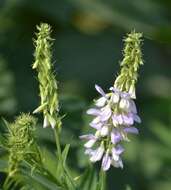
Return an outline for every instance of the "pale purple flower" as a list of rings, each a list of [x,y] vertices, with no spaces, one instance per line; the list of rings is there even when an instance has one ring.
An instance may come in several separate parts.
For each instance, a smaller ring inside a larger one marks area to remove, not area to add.
[[[123,114],[122,117],[124,125],[133,125],[134,123],[134,116],[133,118],[132,114],[126,114],[128,115]]]
[[[94,118],[89,125],[96,130],[95,135],[91,134],[85,135],[80,136],[81,139],[85,139],[87,141],[84,145],[86,148],[85,152],[89,157],[90,161],[93,162],[100,161],[102,158],[102,170],[107,171],[111,166],[123,168],[123,163],[120,155],[124,152],[124,148],[119,144],[123,141],[127,141],[129,140],[127,136],[129,134],[138,134],[138,129],[133,126],[135,122],[140,123],[141,121],[140,117],[137,115],[137,111],[135,103],[132,98],[132,95],[126,92],[122,92],[117,89],[113,87],[110,88],[111,92],[106,94],[100,86],[96,85],[95,86],[96,89],[102,97],[101,97],[95,101],[95,108],[91,108],[87,110],[87,114],[92,115]]]
[[[134,101],[130,99],[129,103],[130,101],[130,112],[135,113],[133,114],[137,114],[137,109]]]
[[[95,143],[97,139],[91,139],[87,141],[84,145],[84,147],[89,148],[91,148]]]
[[[117,145],[117,146],[112,148],[111,153],[112,151],[112,158],[114,161],[118,161],[120,158],[120,154],[123,153],[124,149],[121,145]]]
[[[96,99],[95,105],[98,107],[102,107],[106,104],[107,98],[106,97],[103,97],[99,98],[97,101]]]
[[[95,117],[91,123],[94,124],[98,124],[101,120],[100,116],[96,116],[98,117]]]
[[[121,114],[116,115],[118,114],[113,114],[112,117],[112,121],[114,126],[121,125],[123,124],[123,118]]]
[[[105,97],[106,95],[102,88],[96,84],[95,87],[95,88],[101,95]]]
[[[87,134],[86,135],[82,135],[81,134],[80,139],[92,140],[90,139],[96,139],[96,137],[92,134]]]
[[[91,155],[90,160],[91,162],[95,162],[101,160],[102,157],[105,149],[104,148],[103,142],[100,147],[99,146],[96,150],[95,149]]]
[[[124,148],[120,145],[118,144],[114,149],[115,153],[119,155],[124,152]]]
[[[93,128],[98,129],[96,130],[100,130],[103,124],[102,122],[96,123],[91,122],[89,125]]]
[[[110,154],[109,156],[109,151],[108,149],[104,156],[102,160],[102,168],[105,172],[106,171],[110,168],[111,162],[112,160]]]
[[[109,119],[112,113],[111,109],[109,105],[106,106],[101,109],[100,119],[101,121],[105,121]]]
[[[98,116],[100,113],[100,111],[101,110],[92,108],[88,110],[87,111],[86,113],[90,115],[93,115]]]
[[[85,150],[85,154],[88,155],[92,156],[94,152],[95,151],[90,148],[88,148]]]
[[[119,167],[123,169],[123,163],[120,157],[119,160],[116,161],[112,159],[112,162],[111,163],[114,167],[119,168]]]
[[[109,127],[105,125],[101,128],[100,133],[102,137],[104,137],[108,135],[109,131]]]
[[[122,136],[120,132],[116,129],[113,129],[111,132],[111,142],[114,144],[116,144],[122,140]]]
[[[120,99],[120,97],[119,93],[113,93],[111,97],[112,102],[114,103],[118,103]]]
[[[141,118],[139,116],[135,114],[133,117],[135,122],[136,121],[137,123],[141,123]]]
[[[133,127],[127,127],[123,129],[124,132],[129,133],[138,134],[139,133],[137,128]]]
[[[123,97],[120,101],[119,106],[120,108],[126,111],[128,111],[130,106],[130,103],[128,99],[124,98]]]
[[[80,136],[80,140],[81,139],[89,140],[84,144],[84,147],[89,148],[90,148],[94,145],[98,138],[92,134],[87,134],[89,135],[84,135]]]

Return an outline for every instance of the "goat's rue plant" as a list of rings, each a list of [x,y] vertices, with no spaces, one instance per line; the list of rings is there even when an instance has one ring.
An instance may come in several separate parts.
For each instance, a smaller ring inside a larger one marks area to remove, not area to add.
[[[106,94],[101,87],[97,85],[94,86],[98,92],[101,96],[98,100],[95,101],[95,108],[92,108],[87,111],[87,114],[93,115],[95,117],[89,125],[97,130],[94,134],[83,135],[79,137],[88,141],[84,145],[86,149],[85,154],[89,155],[91,162],[95,162],[102,159],[102,170],[107,171],[111,166],[123,168],[123,163],[120,155],[124,152],[124,148],[119,144],[123,141],[129,141],[128,136],[129,133],[138,134],[137,128],[133,127],[135,122],[140,123],[141,121],[140,117],[137,115],[137,111],[136,106],[134,100],[136,98],[135,91],[135,84],[137,80],[138,72],[139,65],[143,64],[142,59],[142,54],[140,48],[141,36],[143,36],[139,33],[132,32],[125,40],[124,57],[123,61],[121,63],[121,71],[119,75],[116,79],[113,86],[109,88],[110,92]]]
[[[1,147],[7,156],[1,158],[0,163],[3,167],[0,166],[0,170],[6,174],[5,182],[1,185],[4,190],[18,189],[53,190],[106,190],[106,172],[110,169],[111,165],[119,168],[123,168],[123,162],[121,156],[125,150],[122,144],[123,141],[129,141],[129,134],[138,134],[138,130],[134,125],[136,122],[140,124],[141,120],[138,115],[135,103],[136,95],[135,87],[137,80],[139,66],[143,64],[141,48],[142,34],[134,31],[127,35],[124,41],[125,45],[123,53],[124,58],[121,62],[121,70],[114,83],[106,94],[101,87],[95,84],[95,87],[100,96],[94,103],[95,107],[88,110],[87,114],[91,115],[95,118],[89,124],[91,128],[94,128],[94,133],[86,134],[79,137],[86,141],[84,145],[85,149],[85,153],[93,163],[101,160],[101,168],[99,171],[99,177],[94,177],[95,185],[92,185],[92,179],[88,177],[88,173],[92,173],[95,168],[91,167],[82,175],[77,171],[72,168],[69,168],[66,162],[69,149],[69,145],[61,146],[60,139],[62,127],[62,118],[59,113],[58,84],[56,80],[56,76],[52,62],[52,46],[54,41],[51,37],[51,27],[45,23],[41,23],[37,28],[36,36],[34,40],[35,49],[34,56],[34,62],[32,67],[37,73],[37,77],[39,84],[40,105],[33,111],[34,116],[22,113],[13,123],[9,123],[3,119],[4,126],[6,126],[6,130],[5,134],[1,134],[0,139]],[[45,128],[50,127],[53,132],[56,143],[56,154],[52,155],[55,162],[53,169],[48,168],[47,162],[50,162],[50,157],[44,158],[44,151],[42,147],[38,145],[35,132],[38,121],[35,116],[39,113],[42,113],[43,119],[42,126],[42,130],[48,130]]]

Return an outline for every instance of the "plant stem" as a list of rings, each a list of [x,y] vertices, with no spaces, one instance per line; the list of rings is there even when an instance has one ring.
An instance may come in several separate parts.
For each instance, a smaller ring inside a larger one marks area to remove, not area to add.
[[[60,162],[62,163],[62,154],[60,142],[60,138],[58,126],[57,128],[56,126],[54,132],[55,130],[55,138],[57,150],[57,153],[59,157]]]
[[[101,169],[100,171],[99,178],[99,182],[100,186],[99,190],[105,190],[106,188],[106,172]]]
[[[59,157],[59,161],[62,167],[62,169],[65,174],[69,180],[74,189],[76,189],[76,187],[71,176],[70,175],[68,170],[67,169],[66,167],[65,169],[63,165],[62,154],[60,142],[60,138],[59,129],[58,127],[55,127],[55,138],[57,150],[57,153]]]
[[[66,167],[64,168],[66,175],[70,181],[71,185],[73,186],[74,190],[77,190],[75,183],[74,184],[73,179],[69,172],[67,168]]]
[[[5,180],[4,184],[3,185],[3,189],[6,190],[8,189],[8,184],[10,179],[9,175],[8,175]]]

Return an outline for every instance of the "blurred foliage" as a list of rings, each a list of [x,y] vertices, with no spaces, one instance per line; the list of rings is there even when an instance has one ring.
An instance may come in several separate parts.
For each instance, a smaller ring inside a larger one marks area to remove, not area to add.
[[[124,189],[128,183],[132,190],[171,190],[171,157],[170,152],[171,144],[170,140],[171,132],[171,73],[170,75],[171,67],[170,63],[171,55],[171,0],[162,1],[158,0],[130,0],[126,1],[122,0],[54,0],[48,1],[34,0],[2,0],[0,3],[0,50],[2,55],[6,60],[9,66],[8,67],[13,74],[9,73],[5,63],[0,63],[6,66],[0,66],[0,80],[7,73],[9,83],[0,84],[0,95],[2,88],[3,96],[2,101],[0,101],[0,109],[5,108],[1,113],[8,118],[15,109],[16,113],[23,111],[31,111],[36,107],[38,100],[37,95],[39,91],[31,70],[33,48],[31,40],[36,25],[41,21],[50,23],[54,29],[53,38],[56,39],[54,54],[54,58],[60,82],[61,101],[61,113],[66,114],[63,120],[64,125],[63,129],[62,140],[63,144],[71,143],[68,164],[77,170],[81,171],[89,166],[88,158],[83,154],[83,150],[78,135],[88,130],[89,117],[85,116],[85,111],[91,103],[89,100],[95,97],[94,83],[98,83],[107,89],[113,81],[118,65],[118,60],[121,60],[120,48],[123,44],[120,43],[122,34],[135,28],[138,31],[144,33],[144,54],[145,64],[140,74],[138,87],[137,102],[143,120],[140,130],[140,135],[132,140],[130,144],[126,145],[126,152],[124,156],[125,164],[125,170],[111,169],[108,175],[108,190]],[[40,145],[47,149],[54,151],[54,146],[53,135],[50,130],[43,131],[41,127],[37,127],[37,136],[40,137]],[[13,93],[13,82],[15,78],[15,86],[17,105],[9,102]],[[53,170],[53,156],[47,154],[45,149],[45,154],[51,161],[51,167]],[[77,169],[75,163],[78,163],[79,167]],[[0,168],[4,165],[0,163]]]
[[[16,100],[14,96],[14,79],[13,75],[7,68],[6,62],[1,56],[0,58],[0,113],[1,115],[8,114],[13,114],[15,110],[16,106]]]

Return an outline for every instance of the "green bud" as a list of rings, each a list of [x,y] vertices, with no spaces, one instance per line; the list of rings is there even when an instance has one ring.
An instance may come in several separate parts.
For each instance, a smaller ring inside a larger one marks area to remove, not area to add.
[[[117,89],[130,93],[130,94],[132,98],[136,98],[135,91],[135,85],[137,81],[138,75],[139,66],[143,64],[142,55],[141,49],[142,35],[141,33],[137,33],[134,31],[127,35],[127,36],[124,40],[124,46],[123,55],[124,57],[120,65],[121,65],[121,70],[119,75],[116,79],[114,85]]]
[[[9,155],[9,176],[11,176],[15,174],[18,170],[20,162],[25,159],[26,156],[31,152],[30,150],[32,146],[34,143],[34,133],[36,122],[35,118],[29,114],[21,114],[20,116],[16,118],[15,122],[11,124],[9,124],[8,129],[9,129],[9,133],[7,136],[8,147]]]
[[[58,114],[59,110],[58,94],[57,90],[58,90],[57,82],[55,78],[53,66],[52,61],[52,49],[51,51],[52,43],[53,39],[50,37],[51,33],[51,28],[48,24],[44,23],[41,23],[40,26],[37,26],[38,33],[37,31],[36,35],[36,39],[34,40],[35,48],[35,54],[34,52],[35,61],[32,67],[32,68],[37,70],[38,74],[39,87],[40,93],[41,102],[40,106],[32,113],[42,112],[44,117],[44,122],[43,127],[51,126],[53,128],[57,126],[57,121],[55,121],[59,118]]]

